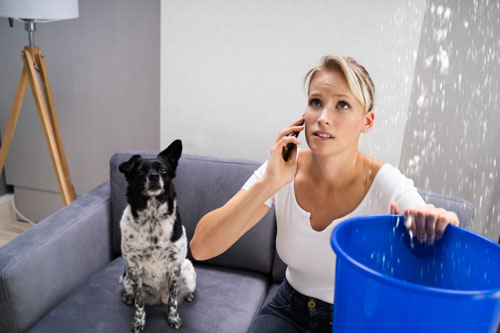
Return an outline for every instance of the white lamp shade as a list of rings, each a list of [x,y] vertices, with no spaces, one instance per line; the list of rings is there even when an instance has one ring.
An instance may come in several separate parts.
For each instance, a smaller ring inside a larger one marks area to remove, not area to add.
[[[71,19],[79,17],[78,0],[0,0],[0,17],[8,17],[18,19],[32,19],[36,21],[49,21]]]

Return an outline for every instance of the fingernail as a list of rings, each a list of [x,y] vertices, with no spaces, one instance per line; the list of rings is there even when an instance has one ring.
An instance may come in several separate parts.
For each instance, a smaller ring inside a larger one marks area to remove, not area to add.
[[[411,227],[412,223],[412,219],[411,215],[408,215],[405,220],[405,226],[408,230]]]

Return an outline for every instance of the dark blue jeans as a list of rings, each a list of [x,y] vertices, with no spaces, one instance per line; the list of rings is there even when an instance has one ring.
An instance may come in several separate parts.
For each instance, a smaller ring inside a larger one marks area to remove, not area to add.
[[[306,296],[296,291],[285,278],[278,291],[270,303],[266,305],[251,326],[249,330],[250,333],[277,332],[282,332],[286,333],[293,332],[332,332],[332,323],[333,305],[325,302],[318,299]]]

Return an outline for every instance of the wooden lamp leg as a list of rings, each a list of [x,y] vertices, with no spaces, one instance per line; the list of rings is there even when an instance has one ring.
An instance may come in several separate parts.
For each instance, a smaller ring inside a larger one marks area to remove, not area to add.
[[[69,177],[65,176],[63,165],[53,129],[51,120],[46,108],[34,66],[33,55],[31,55],[37,51],[32,52],[33,49],[39,49],[36,47],[25,47],[23,59],[25,67],[27,69],[29,82],[31,87],[34,99],[40,118],[54,168],[56,174],[63,198],[64,204],[67,205],[74,200],[74,193],[70,182],[66,181]]]
[[[44,56],[41,50],[37,49],[35,60],[38,66],[39,70],[40,80],[42,84],[43,89],[51,123],[57,147],[61,161],[63,170],[63,174],[65,178],[65,182],[70,189],[69,193],[69,197],[71,201],[75,201],[75,195],[73,187],[71,181],[69,169],[64,149],[57,116],[53,99],[53,97],[48,77],[48,74],[45,61]]]
[[[14,101],[9,118],[5,134],[0,149],[0,174],[3,169],[22,106],[27,86],[29,81],[32,90],[34,99],[39,115],[56,175],[61,191],[65,206],[75,200],[75,196],[64,151],[50,86],[47,73],[46,64],[39,48],[26,46],[24,50],[23,55],[24,66],[20,78]],[[40,71],[40,79],[43,85],[44,94],[48,105],[48,113],[42,94],[40,86],[34,65],[36,61]]]

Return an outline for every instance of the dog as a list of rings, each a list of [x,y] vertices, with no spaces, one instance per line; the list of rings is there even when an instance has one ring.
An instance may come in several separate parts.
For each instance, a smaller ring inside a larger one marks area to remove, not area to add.
[[[121,236],[121,248],[126,267],[120,279],[123,301],[127,304],[135,303],[135,313],[131,330],[136,333],[142,332],[145,326],[145,304],[168,304],[167,322],[169,326],[176,329],[180,328],[182,322],[177,310],[178,303],[183,300],[189,302],[193,301],[196,284],[196,273],[190,260],[186,258],[187,252],[187,236],[177,208],[176,193],[172,181],[176,174],[176,170],[182,151],[182,141],[176,140],[153,159],[144,159],[139,155],[133,155],[127,162],[121,163],[118,170],[124,174],[128,184],[126,195],[128,204],[124,211],[120,222]]]

